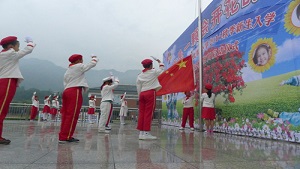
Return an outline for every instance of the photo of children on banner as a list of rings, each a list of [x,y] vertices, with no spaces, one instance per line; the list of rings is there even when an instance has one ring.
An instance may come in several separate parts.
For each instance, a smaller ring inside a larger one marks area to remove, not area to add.
[[[170,124],[176,124],[178,120],[179,116],[178,112],[176,108],[177,104],[177,99],[178,93],[170,93],[172,94],[167,94],[167,98],[166,105],[168,110],[168,114],[167,116],[169,125]]]
[[[253,60],[254,63],[258,66],[263,66],[267,64],[270,59],[271,55],[272,55],[270,46],[267,44],[260,44],[256,49],[254,53]]]
[[[300,75],[296,76],[293,76],[290,78],[286,80],[284,80],[278,85],[282,86],[286,85],[295,86],[300,86]]]
[[[299,3],[293,11],[292,14],[292,18],[291,19],[294,26],[299,27],[300,27],[300,5]]]

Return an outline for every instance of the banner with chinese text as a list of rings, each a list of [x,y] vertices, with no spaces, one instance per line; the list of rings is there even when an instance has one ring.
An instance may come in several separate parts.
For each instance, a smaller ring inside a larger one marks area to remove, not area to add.
[[[214,0],[202,14],[202,25],[203,75],[202,80],[203,84],[209,83],[213,84],[213,92],[217,94],[216,105],[218,116],[215,126],[216,131],[234,134],[243,135],[273,139],[277,139],[300,143],[300,95],[299,91],[300,79],[300,0]]]

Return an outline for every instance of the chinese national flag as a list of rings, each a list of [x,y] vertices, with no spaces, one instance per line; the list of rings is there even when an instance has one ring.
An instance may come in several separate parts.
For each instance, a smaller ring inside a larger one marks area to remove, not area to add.
[[[164,71],[161,75],[158,76],[158,79],[162,87],[159,91],[157,91],[156,95],[159,96],[171,93],[183,92],[187,91],[191,91],[195,89],[193,68],[192,59],[191,55],[179,61],[168,69]]]

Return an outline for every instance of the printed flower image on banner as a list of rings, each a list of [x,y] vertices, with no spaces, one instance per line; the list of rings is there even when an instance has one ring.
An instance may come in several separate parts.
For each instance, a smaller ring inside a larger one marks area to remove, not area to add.
[[[300,0],[293,0],[288,7],[287,13],[285,15],[285,24],[284,26],[287,32],[296,36],[299,36],[300,34]]]
[[[260,38],[253,44],[252,44],[250,52],[249,50],[248,62],[249,64],[254,71],[261,73],[265,71],[270,69],[274,64],[275,62],[275,56],[277,53],[277,46],[273,40],[273,38]]]
[[[213,58],[203,58],[203,83],[205,84],[209,83],[213,85],[213,91],[216,95],[220,95],[225,99],[223,104],[235,103],[235,96],[234,98],[235,91],[239,91],[241,95],[243,90],[246,86],[242,77],[242,71],[241,73],[242,68],[246,67],[245,61],[243,58],[243,53],[239,51],[233,51],[226,54],[221,55]],[[205,55],[214,51],[214,47],[205,52]]]

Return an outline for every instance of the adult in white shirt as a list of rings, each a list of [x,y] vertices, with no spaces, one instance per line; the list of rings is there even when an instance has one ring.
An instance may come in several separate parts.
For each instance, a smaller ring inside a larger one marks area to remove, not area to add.
[[[78,142],[79,140],[73,137],[74,131],[75,131],[80,112],[82,105],[83,98],[82,95],[82,91],[88,91],[88,86],[87,81],[84,76],[85,72],[96,66],[98,60],[96,56],[92,55],[92,60],[87,64],[83,64],[83,56],[79,54],[75,54],[69,57],[70,64],[64,76],[64,85],[65,89],[64,89],[62,97],[61,120],[61,125],[59,135],[59,143],[72,142]]]
[[[3,126],[3,122],[8,112],[10,104],[15,94],[17,86],[24,80],[19,67],[19,59],[23,58],[25,55],[30,54],[33,50],[35,46],[31,38],[26,38],[27,46],[23,50],[19,50],[20,43],[15,36],[9,36],[2,39],[0,45],[4,48],[0,53],[0,144],[8,145],[11,141],[2,137]]]
[[[164,71],[164,66],[159,59],[155,60],[159,63],[159,69],[153,69],[153,61],[149,59],[146,59],[141,62],[144,68],[144,70],[138,75],[136,83],[139,100],[139,108],[138,121],[137,128],[140,132],[139,137],[140,140],[151,139],[157,139],[157,137],[150,134],[153,115],[156,105],[156,91],[158,91],[161,87],[161,86],[158,80],[158,76]]]
[[[200,100],[201,100],[202,104],[202,113],[201,117],[204,119],[206,127],[206,131],[209,133],[213,133],[214,121],[216,117],[215,106],[215,95],[216,94],[212,93],[212,85],[210,84],[206,84],[205,87],[205,93],[202,93]]]

